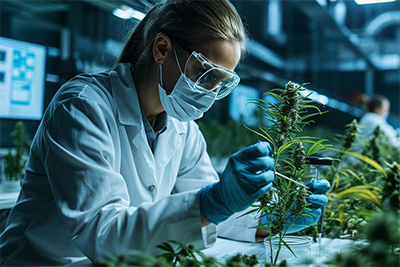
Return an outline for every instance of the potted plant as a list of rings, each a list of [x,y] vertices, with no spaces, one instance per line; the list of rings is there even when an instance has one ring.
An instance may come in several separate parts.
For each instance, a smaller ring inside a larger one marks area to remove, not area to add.
[[[304,216],[304,212],[310,204],[306,198],[312,193],[303,186],[298,185],[303,182],[302,177],[306,170],[305,164],[307,157],[323,150],[333,149],[331,145],[325,144],[327,140],[308,136],[301,136],[304,127],[311,123],[310,118],[323,113],[314,105],[315,101],[307,99],[308,95],[304,95],[305,88],[292,82],[288,82],[285,89],[274,89],[269,92],[265,93],[277,99],[278,103],[270,103],[259,98],[249,101],[259,106],[265,113],[270,124],[268,127],[262,126],[255,130],[245,126],[249,130],[268,141],[272,148],[272,156],[275,161],[275,177],[273,188],[261,198],[259,204],[255,204],[253,209],[245,214],[257,212],[256,220],[267,214],[267,222],[256,227],[268,230],[270,235],[265,244],[269,246],[268,257],[272,265],[283,259],[279,256],[285,249],[294,257],[298,256],[290,245],[286,236],[289,229],[299,216]],[[283,179],[281,174],[291,179]],[[310,114],[310,110],[317,110]]]
[[[5,176],[4,187],[4,191],[11,192],[18,191],[20,188],[21,181],[23,177],[27,154],[29,147],[30,143],[27,137],[24,124],[22,121],[16,122],[15,130],[10,134],[14,139],[15,150],[13,153],[10,149],[5,158],[4,163],[5,165],[4,170]]]

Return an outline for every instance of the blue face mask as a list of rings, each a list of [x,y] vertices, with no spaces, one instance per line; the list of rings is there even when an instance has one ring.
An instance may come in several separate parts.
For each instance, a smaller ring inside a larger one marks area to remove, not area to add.
[[[176,60],[181,74],[172,91],[168,96],[166,91],[162,86],[162,67],[160,63],[160,75],[159,94],[162,105],[168,115],[182,122],[190,121],[201,118],[206,111],[213,105],[217,94],[206,89],[194,87],[194,83],[188,78],[185,75],[181,70],[176,53],[174,48]]]

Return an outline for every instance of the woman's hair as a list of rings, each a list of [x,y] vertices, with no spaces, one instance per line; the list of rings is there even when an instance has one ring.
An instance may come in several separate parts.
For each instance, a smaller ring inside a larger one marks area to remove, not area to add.
[[[375,110],[383,107],[384,103],[385,102],[390,103],[388,98],[382,95],[375,95],[369,99],[367,105],[367,111],[370,112],[375,112]]]
[[[133,67],[145,67],[146,73],[153,63],[152,60],[152,48],[157,34],[161,31],[167,34],[173,40],[178,40],[186,46],[191,47],[201,44],[221,40],[237,42],[241,45],[242,56],[245,51],[245,39],[246,35],[242,21],[234,6],[227,0],[168,0],[164,3],[155,5],[147,14],[134,30],[127,41],[117,63],[131,63]]]

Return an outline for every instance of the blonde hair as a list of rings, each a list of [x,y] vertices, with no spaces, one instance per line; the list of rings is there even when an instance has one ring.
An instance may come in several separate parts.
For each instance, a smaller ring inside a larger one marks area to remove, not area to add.
[[[238,42],[241,46],[242,56],[245,51],[245,45],[246,33],[241,19],[234,6],[227,0],[168,0],[164,3],[156,5],[149,11],[145,17],[136,27],[125,44],[124,48],[117,63],[131,63],[133,67],[145,67],[147,72],[154,62],[152,60],[152,47],[157,34],[161,31],[182,42],[189,47],[220,40]]]

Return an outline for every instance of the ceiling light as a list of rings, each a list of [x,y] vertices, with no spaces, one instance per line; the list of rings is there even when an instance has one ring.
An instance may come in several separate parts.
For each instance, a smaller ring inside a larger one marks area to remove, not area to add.
[[[145,16],[145,14],[130,7],[124,6],[120,7],[122,8],[117,8],[113,10],[113,15],[114,15],[122,19],[129,19],[134,18],[138,20],[142,20]]]
[[[394,2],[397,0],[355,0],[355,2],[359,5],[371,4],[384,3],[390,2]]]

